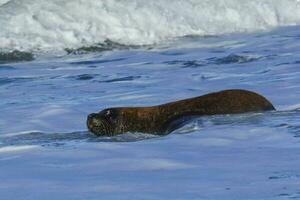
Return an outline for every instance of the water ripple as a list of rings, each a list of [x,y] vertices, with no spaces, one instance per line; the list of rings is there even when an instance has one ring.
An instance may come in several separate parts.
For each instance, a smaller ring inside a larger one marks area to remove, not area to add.
[[[212,58],[208,60],[215,62],[215,64],[220,64],[218,65],[225,64],[231,64],[236,63],[238,64],[243,63],[247,63],[259,60],[262,57],[257,57],[241,55],[234,54],[230,54],[230,55],[220,58]]]
[[[14,70],[17,69],[13,67],[8,65],[0,65],[0,70]]]
[[[99,75],[97,74],[82,74],[78,75],[72,76],[67,77],[75,80],[79,80],[82,81],[89,80],[93,79]]]
[[[263,57],[240,55],[234,54],[230,54],[230,55],[223,57],[212,57],[205,60],[176,60],[168,61],[164,62],[164,64],[171,65],[178,65],[182,67],[183,68],[196,68],[206,66],[210,64],[215,64],[219,65],[226,64],[232,64],[236,63],[239,64],[253,62],[262,59]]]
[[[140,76],[126,76],[124,77],[123,77],[112,79],[100,81],[97,82],[102,83],[110,83],[117,82],[130,81],[134,80],[139,79],[142,77]]]
[[[17,77],[13,78],[5,77],[4,78],[0,78],[0,85],[4,85],[17,82],[24,82],[31,81],[36,79],[38,78],[32,77]]]
[[[126,60],[126,58],[120,58],[116,59],[112,59],[98,60],[90,60],[84,61],[72,62],[69,64],[76,65],[93,65],[98,64],[109,63],[121,61]]]
[[[99,137],[94,135],[87,131],[78,131],[80,132],[60,133],[53,133],[33,132],[22,134],[10,136],[4,136],[0,137],[0,147],[12,146],[19,145],[30,145],[53,146],[61,146],[69,144],[72,142],[134,142],[149,139],[160,137],[158,136],[149,134],[139,133],[128,133],[114,136],[110,137]]]
[[[170,61],[164,62],[164,64],[173,65],[179,65],[183,68],[195,68],[202,67],[207,65],[208,64],[202,61],[194,60],[187,61],[185,60],[173,60],[175,61]]]

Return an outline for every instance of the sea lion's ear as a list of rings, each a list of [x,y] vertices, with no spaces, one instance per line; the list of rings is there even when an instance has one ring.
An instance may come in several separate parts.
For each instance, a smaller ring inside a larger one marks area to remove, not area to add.
[[[114,109],[109,109],[105,110],[104,114],[105,118],[109,119],[110,121],[115,122],[116,121],[118,112]]]
[[[104,117],[110,117],[111,116],[113,112],[111,108],[107,108],[109,109],[105,109],[99,112],[100,115]]]
[[[105,114],[107,116],[111,115],[111,111],[112,110],[108,109]]]

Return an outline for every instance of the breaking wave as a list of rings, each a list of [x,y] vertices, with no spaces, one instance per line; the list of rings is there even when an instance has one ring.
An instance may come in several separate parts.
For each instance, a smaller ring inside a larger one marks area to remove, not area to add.
[[[93,47],[92,51],[98,48],[111,49],[104,45],[109,41],[120,46],[125,45],[152,45],[183,36],[192,35],[202,36],[207,35],[216,35],[239,32],[248,32],[266,30],[280,26],[287,26],[300,24],[300,3],[296,0],[251,0],[247,1],[233,0],[178,0],[174,1],[162,0],[153,1],[143,0],[105,0],[101,1],[87,0],[0,0],[0,50],[6,52],[18,50],[27,52],[38,51],[55,51],[66,50],[70,51],[78,49]]]

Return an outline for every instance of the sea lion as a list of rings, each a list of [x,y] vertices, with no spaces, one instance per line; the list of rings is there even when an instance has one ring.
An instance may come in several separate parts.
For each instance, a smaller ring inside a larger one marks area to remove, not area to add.
[[[250,91],[234,89],[236,90],[226,90],[192,98],[177,101],[150,107],[120,107],[104,109],[98,113],[93,113],[87,116],[87,126],[90,131],[99,136],[111,136],[128,132],[140,132],[159,135],[167,134],[174,130],[183,122],[190,117],[223,114],[236,114],[240,113],[264,111],[275,110],[274,106],[264,97],[256,93]]]

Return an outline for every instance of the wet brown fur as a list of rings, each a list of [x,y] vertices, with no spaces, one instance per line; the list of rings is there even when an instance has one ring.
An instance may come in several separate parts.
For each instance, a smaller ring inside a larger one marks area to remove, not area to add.
[[[250,91],[242,90],[227,90],[223,91],[212,93],[201,96],[150,107],[128,107],[112,108],[106,109],[96,114],[90,115],[87,121],[89,130],[97,135],[114,135],[129,132],[140,132],[154,134],[166,134],[173,130],[173,127],[170,127],[172,123],[185,117],[194,116],[201,116],[225,114],[234,114],[250,112],[266,111],[275,109],[271,103],[267,99],[260,95]],[[114,114],[110,124],[111,132],[102,133],[98,130],[96,131],[93,126],[93,121],[102,118],[109,111]]]

